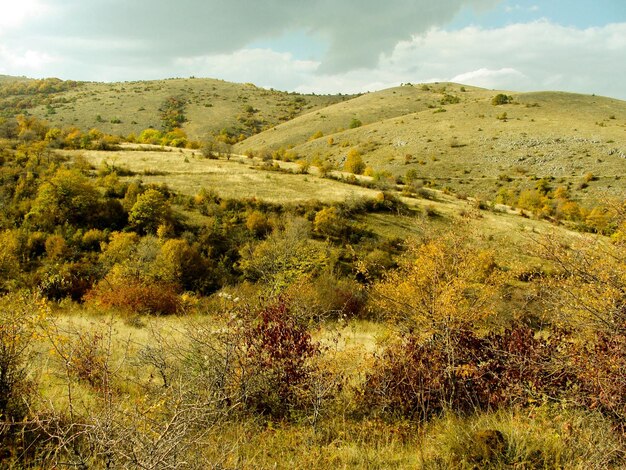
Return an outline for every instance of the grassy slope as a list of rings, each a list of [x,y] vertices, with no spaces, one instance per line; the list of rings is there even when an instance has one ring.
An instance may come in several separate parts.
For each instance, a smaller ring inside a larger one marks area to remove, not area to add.
[[[492,106],[491,99],[499,92],[467,87],[464,93],[457,84],[440,84],[425,90],[420,86],[406,86],[373,93],[305,115],[248,139],[237,146],[238,151],[294,146],[299,155],[310,157],[317,155],[341,162],[350,148],[360,148],[366,162],[377,170],[386,170],[396,175],[403,175],[410,169],[415,169],[420,177],[468,194],[491,198],[502,182],[498,180],[505,175],[522,187],[533,186],[528,177],[555,177],[554,185],[568,185],[580,198],[599,197],[605,191],[614,196],[624,196],[624,183],[620,179],[626,172],[626,102],[601,97],[552,92],[513,94],[515,104]],[[582,176],[589,172],[599,178],[583,191],[576,190]],[[445,92],[462,100],[457,104],[440,105]],[[359,118],[364,124],[361,128],[344,130],[353,116]],[[321,129],[326,137],[310,141],[306,138]],[[507,113],[507,121],[498,119],[503,113]],[[333,146],[327,141],[330,134],[333,138]]]
[[[158,151],[123,151],[106,152],[100,151],[68,152],[69,154],[82,153],[96,168],[104,161],[117,166],[123,166],[138,174],[129,179],[139,178],[145,183],[165,183],[173,189],[187,195],[196,195],[201,188],[216,190],[221,197],[236,198],[254,198],[280,203],[298,202],[313,199],[329,202],[338,202],[355,197],[373,197],[379,192],[309,175],[262,171],[259,166],[259,161],[246,158],[211,160],[202,157],[198,151],[176,149],[168,152]]]
[[[240,126],[239,118],[253,117],[263,121],[263,126],[270,127],[305,112],[310,112],[347,98],[343,96],[302,95],[263,89],[250,84],[240,84],[212,79],[191,78],[115,83],[84,83],[75,90],[54,95],[54,100],[64,100],[68,102],[53,104],[53,113],[44,105],[31,109],[30,113],[46,120],[55,126],[74,126],[84,129],[97,128],[105,132],[127,136],[131,132],[137,133],[148,127],[160,128],[159,108],[169,96],[178,96],[187,99],[186,114],[188,121],[183,127],[192,139],[202,139],[209,133]],[[247,105],[259,111],[251,114],[245,112]],[[122,123],[111,123],[118,119]]]
[[[131,180],[139,178],[145,183],[165,183],[174,190],[190,196],[198,193],[201,188],[215,190],[221,197],[240,198],[255,198],[282,204],[315,200],[330,203],[363,198],[373,199],[379,194],[378,190],[369,189],[319,177],[313,174],[289,174],[261,170],[260,160],[243,157],[214,160],[203,158],[198,151],[175,149],[163,151],[134,151],[129,149],[118,151],[70,151],[70,155],[80,153],[97,168],[104,161],[116,166],[127,168],[138,174],[124,178]],[[563,237],[573,235],[566,228],[554,225],[546,221],[523,218],[517,214],[502,207],[500,211],[478,211],[471,200],[464,200],[433,190],[434,199],[403,198],[404,202],[413,209],[412,214],[407,216],[388,213],[369,214],[356,217],[355,221],[365,226],[383,239],[404,238],[412,236],[421,236],[447,230],[460,224],[466,225],[474,238],[474,243],[494,250],[498,256],[498,261],[510,266],[518,262],[535,265],[542,263],[526,247],[531,244],[531,238],[552,233],[556,236]],[[297,164],[282,163],[283,168],[297,168]],[[423,216],[430,211],[431,217]]]

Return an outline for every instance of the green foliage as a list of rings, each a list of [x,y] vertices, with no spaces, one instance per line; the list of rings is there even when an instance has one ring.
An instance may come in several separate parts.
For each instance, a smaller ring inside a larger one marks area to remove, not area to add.
[[[349,127],[350,129],[354,129],[358,128],[362,126],[362,122],[358,119],[356,118],[352,118],[352,119],[350,122]]]
[[[170,221],[172,216],[170,206],[165,196],[159,191],[155,189],[149,189],[137,197],[136,201],[133,205],[129,212],[129,225],[140,233],[144,233],[155,234],[160,225],[164,224]]]
[[[99,199],[99,194],[97,190],[89,180],[79,172],[74,170],[60,169],[49,180],[41,185],[28,217],[38,226],[49,229],[57,225],[68,223],[80,226],[85,226],[95,222],[94,217],[98,213]]]
[[[508,104],[512,102],[513,101],[513,97],[505,94],[499,93],[493,97],[491,103],[495,106]]]
[[[239,265],[245,278],[263,283],[270,290],[282,290],[303,276],[321,270],[329,264],[329,255],[325,246],[309,239],[309,225],[300,220],[293,220],[288,223],[283,231],[275,231],[264,240],[256,244],[246,245],[240,252],[241,259]]]
[[[175,97],[173,96],[166,99],[159,109],[160,113],[160,118],[162,123],[162,127],[164,131],[168,132],[181,127],[187,120],[185,114],[186,100],[180,97]]]

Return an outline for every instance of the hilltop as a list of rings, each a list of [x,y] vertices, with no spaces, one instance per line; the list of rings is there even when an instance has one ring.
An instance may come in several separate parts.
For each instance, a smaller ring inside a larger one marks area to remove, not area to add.
[[[367,174],[397,182],[415,181],[460,195],[511,204],[524,190],[532,190],[541,183],[543,192],[561,187],[573,199],[592,205],[607,198],[624,197],[622,177],[626,172],[626,102],[604,97],[558,92],[521,93],[502,90],[490,90],[453,83],[410,84],[357,96],[335,95],[304,95],[260,88],[252,84],[237,84],[215,79],[187,78],[117,83],[95,83],[64,81],[56,79],[32,80],[21,77],[1,77],[0,82],[0,109],[4,116],[26,113],[45,119],[53,127],[76,127],[84,131],[95,128],[110,134],[125,136],[150,128],[161,129],[163,104],[172,97],[181,102],[182,127],[191,140],[206,141],[221,133],[230,142],[239,142],[234,148],[235,153],[280,157],[289,149],[289,159],[315,164],[321,162],[332,169],[342,169],[348,153],[357,151],[368,168]],[[493,104],[496,96],[504,97],[501,103]]]
[[[29,80],[18,77],[7,77],[0,81],[7,88],[19,81],[22,87],[7,90],[0,87],[0,96],[5,97],[0,106],[5,116],[9,110],[12,114],[27,113],[48,121],[52,126],[61,127],[74,126],[85,131],[94,128],[110,134],[126,136],[131,133],[138,133],[147,128],[161,128],[160,109],[168,98],[175,97],[183,100],[186,119],[183,127],[191,139],[201,140],[224,129],[235,135],[241,134],[248,136],[303,114],[334,104],[350,97],[341,95],[331,96],[307,95],[263,89],[251,84],[238,84],[215,79],[193,78],[180,78],[161,80],[109,83],[61,81],[57,79]],[[50,92],[41,92],[41,83],[72,83],[67,89]]]
[[[520,93],[480,89],[456,84],[446,83],[433,85],[407,85],[369,94],[316,111],[311,112],[252,137],[237,145],[236,150],[240,152],[289,148],[302,158],[317,158],[341,165],[350,149],[357,149],[365,162],[375,170],[401,177],[410,172],[416,177],[453,191],[492,199],[501,186],[531,187],[530,181],[545,178],[555,185],[562,185],[583,198],[600,198],[606,195],[623,196],[624,185],[620,180],[626,171],[626,102],[609,98],[556,92]],[[492,101],[496,95],[507,96],[509,104],[494,105]],[[588,181],[582,184],[586,174]]]

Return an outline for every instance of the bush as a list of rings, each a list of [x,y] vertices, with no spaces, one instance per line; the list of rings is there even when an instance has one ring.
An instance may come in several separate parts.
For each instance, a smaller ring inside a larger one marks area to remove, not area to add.
[[[19,421],[25,417],[27,410],[28,396],[33,389],[27,375],[32,344],[36,337],[38,328],[45,318],[46,306],[40,299],[33,298],[18,294],[12,294],[0,298],[0,421]],[[4,431],[0,426],[0,439]]]
[[[361,174],[365,171],[366,166],[363,160],[359,151],[355,147],[348,152],[344,166],[344,171],[346,171],[355,174]]]
[[[255,321],[244,333],[245,363],[253,379],[253,383],[249,385],[248,393],[244,400],[248,407],[258,412],[277,418],[288,417],[292,408],[297,407],[302,387],[307,388],[307,380],[311,371],[308,361],[319,351],[318,345],[313,342],[311,336],[304,326],[297,323],[283,300],[266,307],[259,312]]]
[[[85,301],[92,302],[101,307],[116,308],[129,313],[154,314],[175,314],[179,312],[181,306],[176,287],[172,283],[153,281],[155,282],[143,282],[139,280],[117,277],[109,275],[85,295]]]
[[[473,333],[469,324],[444,334],[437,334],[424,341],[414,334],[407,334],[387,348],[367,378],[362,389],[362,404],[364,408],[396,416],[415,417],[426,420],[447,410],[463,413],[518,404],[524,405],[550,398],[563,397],[576,378],[560,359],[558,346],[563,344],[563,333],[557,332],[546,338],[539,338],[527,327],[518,325],[501,333],[494,333],[482,338]]]
[[[505,94],[500,93],[498,94],[492,98],[492,103],[494,106],[508,104],[512,102],[513,101],[513,97]]]

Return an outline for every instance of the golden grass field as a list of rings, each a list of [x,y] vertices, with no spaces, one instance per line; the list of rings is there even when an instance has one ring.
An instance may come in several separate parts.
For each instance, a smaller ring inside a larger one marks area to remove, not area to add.
[[[352,200],[376,198],[380,191],[319,177],[315,174],[295,174],[262,170],[260,160],[235,155],[230,159],[205,159],[198,151],[167,148],[163,151],[135,150],[133,145],[126,149],[115,151],[69,151],[70,155],[82,154],[96,168],[104,162],[129,169],[138,174],[122,178],[128,180],[140,180],[144,183],[167,184],[171,189],[189,196],[195,195],[202,189],[213,190],[223,198],[253,198],[279,204],[295,203],[316,200],[326,203],[339,203]],[[413,212],[408,216],[388,213],[372,213],[358,216],[355,220],[383,239],[404,239],[415,236],[422,237],[439,231],[444,232],[459,224],[466,226],[475,239],[475,243],[494,250],[501,262],[522,261],[537,265],[541,264],[528,247],[534,245],[533,238],[554,234],[558,236],[577,236],[565,227],[552,224],[546,221],[520,217],[519,211],[512,210],[506,206],[498,206],[492,211],[478,210],[473,199],[463,199],[432,189],[433,199],[424,199],[403,197],[400,192],[394,191]],[[274,162],[286,169],[296,169],[296,164],[283,162]],[[203,223],[202,217],[197,214],[190,214],[191,220]],[[425,212],[430,212],[431,216],[425,217]]]
[[[166,183],[169,187],[186,195],[196,195],[202,188],[215,190],[222,198],[256,198],[278,203],[300,202],[313,199],[325,202],[339,202],[350,198],[373,197],[379,192],[365,188],[343,184],[332,180],[318,178],[312,175],[290,174],[259,170],[259,162],[245,157],[238,157],[230,159],[210,160],[202,157],[200,152],[176,149],[168,152],[154,151],[115,151],[111,152],[95,151],[80,152],[96,167],[104,161],[119,166],[124,166],[137,173],[164,173],[153,176],[140,174],[131,178],[139,178],[145,183]]]

